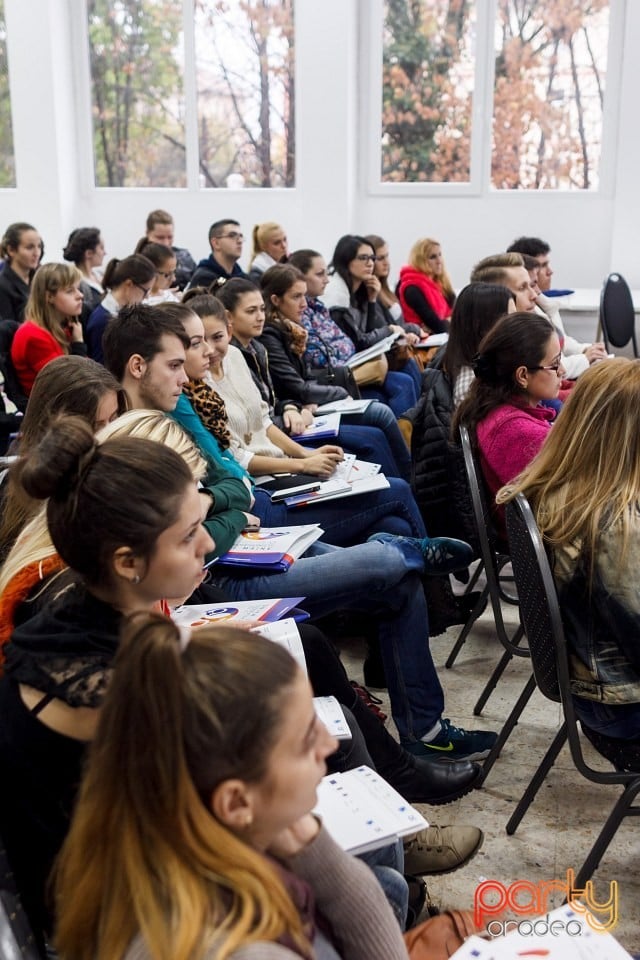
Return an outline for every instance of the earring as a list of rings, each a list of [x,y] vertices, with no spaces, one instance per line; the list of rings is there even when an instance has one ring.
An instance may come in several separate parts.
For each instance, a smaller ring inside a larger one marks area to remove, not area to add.
[[[140,576],[136,574],[131,581],[131,583],[135,585],[139,584],[140,580]]]
[[[243,827],[247,828],[252,825],[253,818],[251,813],[248,813],[245,818],[243,822]]]

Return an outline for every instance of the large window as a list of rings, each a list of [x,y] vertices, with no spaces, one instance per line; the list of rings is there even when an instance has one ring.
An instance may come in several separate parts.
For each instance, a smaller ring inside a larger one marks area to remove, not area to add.
[[[6,28],[4,16],[4,2],[0,0],[0,187],[14,187],[16,183],[11,108],[6,41]]]
[[[597,189],[600,181],[599,169],[603,128],[609,33],[609,0],[372,0],[382,8],[382,69],[380,182],[474,184],[475,188],[555,190],[560,189]],[[373,13],[373,30],[381,28]]]
[[[91,75],[95,180],[97,186],[156,187],[294,186],[295,179],[295,118],[293,0],[87,0],[89,51]],[[189,170],[198,170],[197,182],[188,183]]]

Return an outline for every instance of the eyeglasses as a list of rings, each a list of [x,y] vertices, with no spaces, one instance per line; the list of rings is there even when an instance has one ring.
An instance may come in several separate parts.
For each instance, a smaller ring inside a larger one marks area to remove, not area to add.
[[[382,262],[387,261],[391,258],[389,254],[384,254],[386,255],[376,255],[373,259],[377,262]]]
[[[561,360],[559,359],[552,364],[548,365],[539,365],[526,368],[531,371],[537,371],[535,370],[546,371],[553,371],[557,375],[561,365]]]
[[[244,239],[243,233],[236,231],[231,231],[231,232],[219,236],[218,239],[227,239],[225,238],[232,239]]]
[[[361,255],[356,255],[355,260],[362,262],[370,262],[374,263],[376,260],[376,256],[372,254],[359,254]]]
[[[143,299],[146,299],[149,295],[151,291],[151,287],[146,287],[135,281],[131,281],[135,286],[143,292]]]

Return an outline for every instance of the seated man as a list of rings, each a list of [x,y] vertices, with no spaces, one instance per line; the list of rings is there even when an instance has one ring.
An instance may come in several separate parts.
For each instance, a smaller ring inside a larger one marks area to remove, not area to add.
[[[209,242],[211,249],[211,255],[199,262],[190,282],[189,287],[203,286],[208,287],[215,281],[219,280],[223,281],[235,277],[247,277],[238,262],[242,254],[243,238],[239,223],[232,219],[223,219],[213,223],[209,230]]]
[[[538,265],[537,281],[540,292],[536,301],[539,308],[547,315],[561,335],[565,360],[566,375],[568,379],[575,379],[594,362],[608,358],[604,343],[582,343],[565,333],[564,327],[559,308],[552,298],[545,295],[550,288],[553,271],[550,264],[550,246],[540,238],[523,236],[515,240],[508,248],[508,252],[516,252],[534,258]]]

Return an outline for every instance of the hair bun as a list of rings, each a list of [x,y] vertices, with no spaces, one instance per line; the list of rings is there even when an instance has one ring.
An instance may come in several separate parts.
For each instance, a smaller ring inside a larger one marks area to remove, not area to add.
[[[497,372],[495,364],[495,359],[491,356],[487,354],[482,354],[478,353],[473,359],[473,370],[476,377],[491,385],[496,385],[498,382]]]
[[[54,421],[41,440],[30,452],[21,469],[20,480],[27,494],[35,499],[64,498],[76,487],[83,469],[95,454],[98,448],[91,427],[82,417],[64,417]]]

